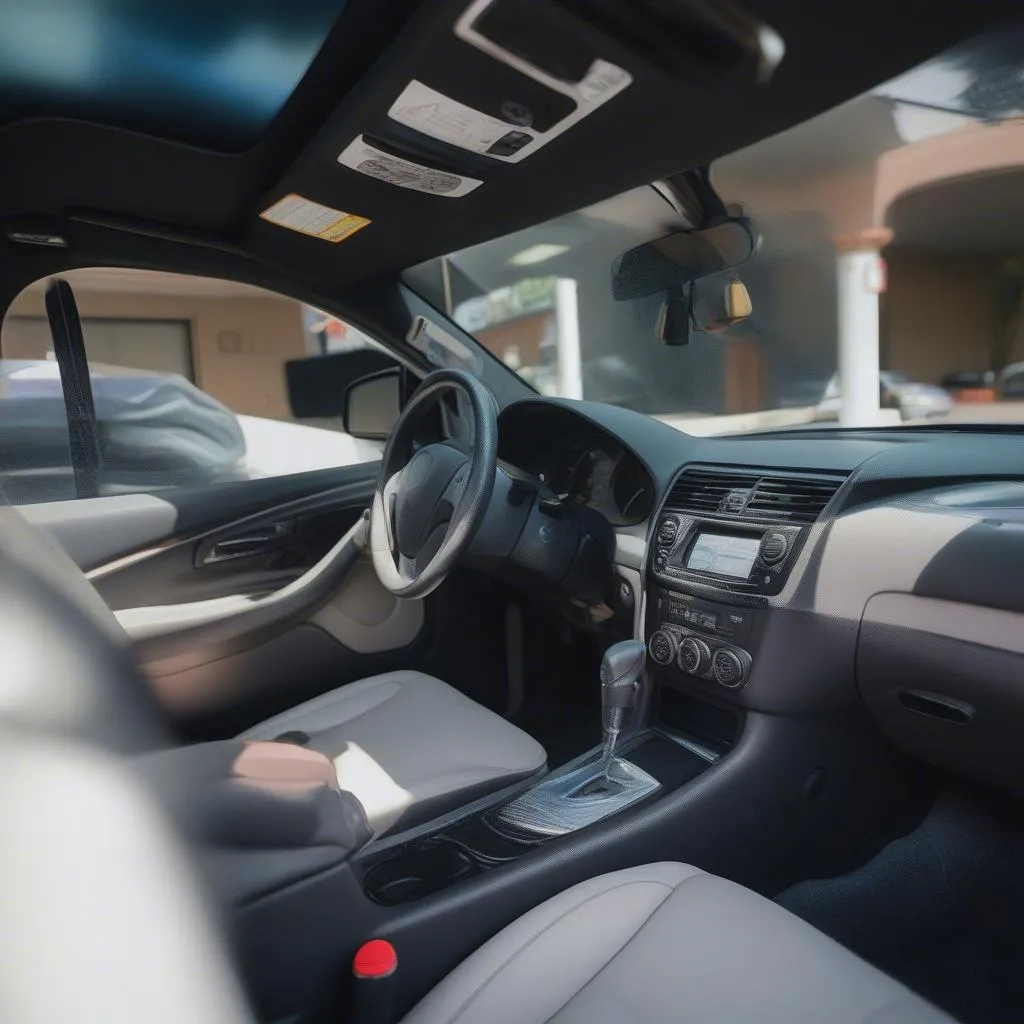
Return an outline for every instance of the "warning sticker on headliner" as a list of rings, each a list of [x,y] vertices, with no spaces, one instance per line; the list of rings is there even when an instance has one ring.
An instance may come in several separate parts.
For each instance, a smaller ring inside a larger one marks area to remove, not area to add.
[[[282,198],[260,214],[262,219],[279,226],[334,243],[340,242],[371,223],[369,219],[319,204],[294,193]]]
[[[463,197],[483,183],[479,180],[425,166],[415,162],[386,153],[366,141],[365,137],[361,135],[354,139],[338,157],[338,162],[361,173],[398,186],[426,193],[451,197]]]
[[[483,113],[452,99],[416,80],[409,83],[389,110],[389,116],[400,123],[434,138],[470,151],[507,159],[515,155],[536,140],[536,136],[531,131]]]

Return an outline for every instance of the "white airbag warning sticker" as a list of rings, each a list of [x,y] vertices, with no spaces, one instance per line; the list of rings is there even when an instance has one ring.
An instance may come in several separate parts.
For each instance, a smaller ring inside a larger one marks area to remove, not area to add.
[[[355,138],[337,158],[339,163],[363,174],[397,186],[431,194],[455,198],[464,196],[482,184],[480,180],[425,166],[416,162],[388,154],[367,142],[364,136],[360,135]]]
[[[389,110],[389,116],[400,123],[436,139],[473,152],[507,158],[527,148],[537,138],[533,133],[521,127],[483,113],[450,98],[415,80],[409,83]]]
[[[342,241],[371,223],[370,219],[316,203],[292,192],[259,214],[261,218],[278,226],[335,243]]]

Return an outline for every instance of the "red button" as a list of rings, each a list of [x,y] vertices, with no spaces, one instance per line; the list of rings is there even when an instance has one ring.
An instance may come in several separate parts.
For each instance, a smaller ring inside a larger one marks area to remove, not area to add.
[[[397,955],[391,943],[382,939],[374,939],[363,944],[356,953],[353,962],[353,973],[358,978],[374,978],[388,976],[397,968]]]

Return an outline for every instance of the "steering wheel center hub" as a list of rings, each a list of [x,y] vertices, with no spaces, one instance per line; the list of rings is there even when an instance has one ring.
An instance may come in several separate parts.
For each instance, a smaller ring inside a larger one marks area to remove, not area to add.
[[[493,489],[497,462],[497,419],[494,399],[478,380],[462,370],[444,368],[427,376],[397,422],[385,450],[380,477],[371,512],[370,549],[380,582],[398,597],[423,597],[439,585],[469,545],[485,515]],[[453,390],[463,398],[456,407],[472,412],[469,453],[453,444],[437,443],[416,449],[417,429],[445,394]]]

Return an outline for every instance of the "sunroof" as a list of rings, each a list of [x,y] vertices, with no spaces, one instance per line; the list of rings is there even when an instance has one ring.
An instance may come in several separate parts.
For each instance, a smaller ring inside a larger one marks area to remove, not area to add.
[[[1,0],[0,5],[0,122],[44,115],[85,119],[224,150],[239,150],[253,144],[283,106],[310,65],[345,6],[345,0]]]

